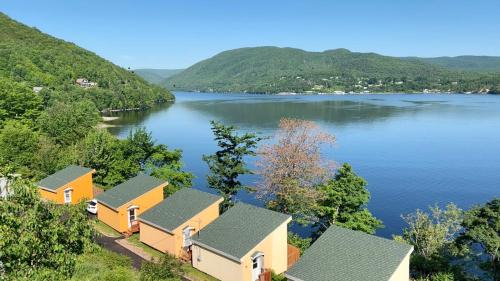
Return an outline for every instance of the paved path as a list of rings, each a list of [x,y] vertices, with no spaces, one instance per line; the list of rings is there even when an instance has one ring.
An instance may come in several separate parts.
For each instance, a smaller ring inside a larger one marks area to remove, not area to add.
[[[103,235],[99,235],[99,236],[95,238],[96,242],[100,245],[108,250],[109,250],[116,253],[127,256],[132,260],[132,265],[135,269],[139,270],[143,261],[146,261],[142,257],[129,250],[116,242],[116,240],[121,239],[123,238],[116,238],[108,237]]]

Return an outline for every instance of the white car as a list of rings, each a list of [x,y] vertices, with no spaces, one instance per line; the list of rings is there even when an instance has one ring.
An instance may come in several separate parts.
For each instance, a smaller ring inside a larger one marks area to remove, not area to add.
[[[97,200],[93,199],[88,202],[87,208],[86,208],[88,212],[93,214],[97,214]]]

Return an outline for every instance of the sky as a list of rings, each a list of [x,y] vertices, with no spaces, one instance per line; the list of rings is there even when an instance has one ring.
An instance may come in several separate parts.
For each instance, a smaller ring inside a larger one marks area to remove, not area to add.
[[[133,1],[129,0],[58,0],[0,0],[0,11],[29,26],[34,26],[46,33],[77,44],[123,67],[140,68],[185,68],[199,61],[213,56],[222,51],[241,47],[264,46],[292,47],[312,51],[322,51],[330,49],[344,48],[360,52],[372,52],[393,56],[420,56],[424,57],[470,55],[487,55],[500,56],[500,0],[293,0],[197,0],[162,1],[158,0]]]

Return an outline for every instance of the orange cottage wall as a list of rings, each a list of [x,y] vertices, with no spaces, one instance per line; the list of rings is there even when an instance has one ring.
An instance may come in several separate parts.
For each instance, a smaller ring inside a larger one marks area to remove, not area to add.
[[[264,253],[264,268],[272,270],[279,275],[287,269],[287,221],[280,226],[263,240],[246,255],[241,260],[241,264],[221,255],[217,254],[195,245],[193,247],[193,266],[198,269],[223,281],[251,281],[252,277],[252,261],[251,256],[258,251]]]
[[[64,204],[64,190],[68,188],[72,188],[72,204],[76,204],[82,201],[89,200],[93,198],[93,191],[92,172],[90,172],[84,175],[65,185],[60,187],[55,192],[51,192],[38,187],[38,189],[42,198],[52,201],[59,204]]]
[[[160,251],[171,254],[178,257],[182,256],[183,246],[183,229],[189,226],[194,228],[193,233],[197,232],[216,219],[219,215],[219,205],[222,201],[222,199],[208,207],[175,229],[170,233],[160,229],[141,221],[140,241]]]
[[[111,209],[111,208],[99,203],[98,208],[98,219],[110,226],[119,232],[125,232],[129,230],[128,223],[128,208],[131,206],[136,206],[140,207],[136,211],[136,216],[139,217],[142,212],[144,212],[157,204],[163,200],[163,189],[164,185],[160,185],[123,205],[116,210]],[[104,209],[104,212],[100,211]]]

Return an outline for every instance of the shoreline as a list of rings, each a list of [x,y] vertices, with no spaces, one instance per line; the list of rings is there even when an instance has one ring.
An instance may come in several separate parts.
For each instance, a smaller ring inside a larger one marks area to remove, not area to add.
[[[326,92],[328,93],[316,92],[312,93],[308,92],[288,92],[270,93],[248,92],[223,92],[209,91],[205,92],[201,91],[174,91],[182,93],[203,94],[239,94],[258,95],[281,96],[316,96],[314,95],[323,96],[331,96],[354,95],[500,95],[496,93],[476,92],[338,92],[334,93]]]

